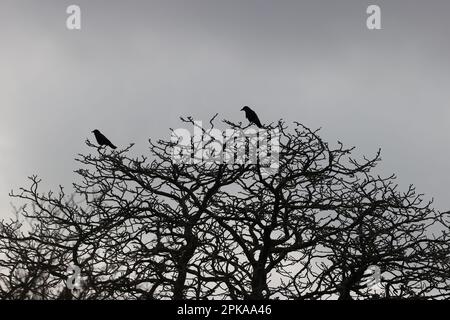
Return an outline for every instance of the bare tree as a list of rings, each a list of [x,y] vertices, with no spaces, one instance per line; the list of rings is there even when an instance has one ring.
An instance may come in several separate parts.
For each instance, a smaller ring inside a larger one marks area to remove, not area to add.
[[[291,130],[282,121],[266,128],[279,131],[280,148],[278,169],[267,176],[262,163],[180,162],[174,156],[175,141],[149,141],[150,156],[132,157],[132,145],[117,151],[108,151],[86,142],[93,152],[78,156],[80,181],[74,184],[75,197],[67,196],[62,188],[55,194],[38,192],[39,180],[36,176],[30,177],[31,185],[10,196],[30,204],[21,208],[21,214],[34,222],[33,230],[25,230],[17,219],[1,222],[0,229],[0,297],[12,299],[36,298],[115,299],[363,299],[376,297],[362,282],[365,271],[372,265],[381,269],[380,298],[449,298],[449,214],[435,211],[411,185],[405,192],[398,190],[395,176],[381,177],[371,173],[380,160],[379,152],[372,158],[358,161],[350,156],[353,150],[339,142],[332,148],[317,133],[296,122]],[[72,265],[80,267],[83,287],[72,292],[66,288],[67,268]],[[224,121],[227,127],[242,131],[242,125]],[[183,123],[195,125],[191,117]],[[202,129],[203,135],[210,135],[209,131]],[[210,144],[218,141],[209,136]],[[209,124],[214,129],[214,117]],[[252,147],[247,140],[247,151]],[[195,140],[190,146],[195,150]]]

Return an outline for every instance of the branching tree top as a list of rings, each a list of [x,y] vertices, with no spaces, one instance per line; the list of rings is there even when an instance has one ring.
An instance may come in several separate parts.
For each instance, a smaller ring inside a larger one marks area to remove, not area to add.
[[[282,121],[264,128],[278,133],[279,143],[276,170],[267,175],[261,162],[181,161],[174,151],[174,140],[149,141],[149,156],[132,157],[132,145],[115,151],[95,146],[87,141],[92,153],[78,155],[80,181],[74,184],[74,194],[66,195],[62,188],[56,192],[43,193],[39,191],[40,178],[30,177],[31,185],[10,195],[26,204],[17,213],[34,223],[28,227],[18,218],[2,222],[0,226],[0,298],[12,299],[297,299],[450,298],[449,214],[435,211],[412,186],[400,191],[395,176],[383,177],[371,174],[380,160],[379,150],[372,158],[353,159],[351,149],[338,142],[334,148],[321,139],[318,132],[295,122],[290,128]],[[231,140],[220,141],[210,133],[215,127],[215,116],[207,129],[202,129],[205,149],[216,142],[215,151],[220,153]],[[77,266],[81,269],[80,285],[72,290],[67,288],[68,266]],[[365,284],[365,273],[372,265],[380,269],[380,281],[373,286]],[[180,151],[195,157],[197,140],[193,139]],[[264,143],[260,140],[246,139],[244,144],[247,151]],[[227,128],[244,131],[243,124],[223,121]],[[196,125],[192,118],[185,118],[182,123]],[[269,155],[276,150],[268,148],[264,151]]]

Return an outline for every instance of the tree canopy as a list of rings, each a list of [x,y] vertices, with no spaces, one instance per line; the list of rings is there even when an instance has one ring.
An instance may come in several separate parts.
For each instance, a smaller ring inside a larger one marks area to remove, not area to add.
[[[372,172],[381,159],[379,150],[372,158],[352,158],[353,149],[338,141],[333,148],[319,136],[319,132],[294,122],[289,128],[283,120],[267,128],[279,131],[279,150],[277,170],[269,175],[262,174],[262,163],[179,162],[173,156],[174,141],[169,140],[149,141],[149,156],[132,157],[133,145],[113,151],[98,147],[87,141],[91,153],[77,155],[79,181],[73,184],[74,192],[67,195],[62,187],[56,192],[43,193],[39,189],[40,179],[36,176],[30,177],[30,185],[10,195],[26,204],[18,209],[17,218],[2,221],[0,225],[0,298],[7,299],[293,299],[450,298],[449,214],[437,211],[412,186],[400,191],[395,176],[382,177]],[[370,266],[380,267],[381,279],[377,294],[363,283],[365,273]],[[66,286],[68,266],[78,266],[81,271],[81,286],[70,291]],[[229,128],[244,129],[242,125],[224,121]],[[26,227],[21,216],[32,222],[32,227]],[[194,124],[193,119],[182,119],[187,124]],[[214,119],[209,123],[214,129]]]

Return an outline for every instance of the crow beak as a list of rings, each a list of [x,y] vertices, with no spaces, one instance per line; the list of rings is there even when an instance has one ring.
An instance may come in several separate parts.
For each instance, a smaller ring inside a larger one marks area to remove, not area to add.
[[[244,111],[244,108],[242,108],[241,111]]]

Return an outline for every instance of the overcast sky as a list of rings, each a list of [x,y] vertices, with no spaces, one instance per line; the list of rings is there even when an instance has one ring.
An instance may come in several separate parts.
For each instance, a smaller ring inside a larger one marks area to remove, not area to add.
[[[28,185],[27,176],[37,174],[44,180],[42,192],[63,185],[69,193],[79,165],[73,160],[77,153],[86,152],[85,138],[93,139],[91,131],[97,127],[119,147],[135,141],[135,154],[147,152],[147,138],[170,138],[169,128],[182,127],[178,116],[189,115],[205,122],[218,111],[220,119],[243,120],[242,105],[250,105],[265,123],[279,120],[298,121],[312,128],[322,127],[322,136],[332,144],[339,140],[357,148],[357,154],[372,155],[382,147],[381,173],[396,173],[401,187],[413,184],[430,198],[434,196],[436,209],[450,209],[450,132],[450,1],[400,0],[379,1],[313,0],[234,0],[124,1],[0,0],[0,217],[11,214],[9,190]],[[80,5],[82,12],[82,30],[70,32],[66,27],[66,7],[72,4]],[[366,26],[366,8],[370,3],[381,6],[382,30],[369,31]]]

